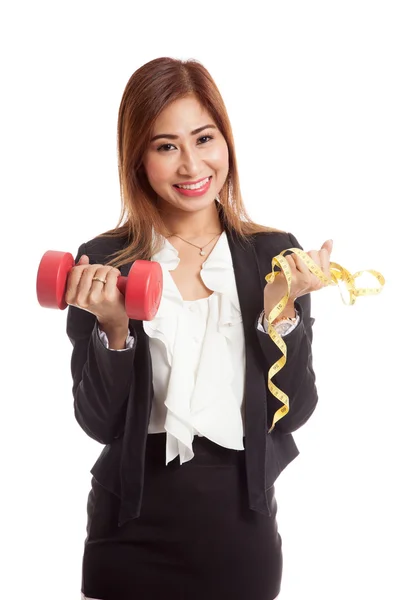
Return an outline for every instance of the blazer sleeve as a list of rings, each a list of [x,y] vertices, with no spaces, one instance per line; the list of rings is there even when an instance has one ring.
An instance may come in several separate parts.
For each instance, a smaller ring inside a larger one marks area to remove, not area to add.
[[[311,293],[296,298],[295,307],[299,313],[300,319],[296,327],[283,338],[287,347],[287,361],[283,367],[272,379],[273,383],[289,397],[289,412],[283,417],[277,421],[274,428],[283,433],[291,433],[305,424],[315,410],[318,400],[315,374],[313,368],[312,345],[313,335],[312,326],[316,320],[311,317]],[[268,370],[283,354],[269,336],[257,329],[257,334],[265,362],[265,375],[268,380]],[[268,429],[272,424],[273,416],[283,405],[270,391],[267,386],[267,397]],[[295,247],[303,249],[293,234],[289,233],[290,247]]]
[[[107,348],[100,339],[97,324],[97,318],[91,312],[69,305],[67,316],[67,334],[73,346],[71,361],[71,370],[73,382],[72,393],[73,393],[75,417],[82,428],[91,438],[103,444],[108,444],[123,434],[127,405],[130,388],[133,383],[133,365],[136,348],[136,339],[131,347],[122,352],[115,352]],[[82,244],[77,251],[76,263],[83,254],[88,255],[91,263],[93,262],[86,248],[86,244]]]

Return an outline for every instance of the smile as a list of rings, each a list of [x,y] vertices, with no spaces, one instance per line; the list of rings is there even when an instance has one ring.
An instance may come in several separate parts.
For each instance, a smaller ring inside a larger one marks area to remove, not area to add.
[[[200,189],[206,185],[212,177],[208,177],[196,183],[188,185],[180,184],[176,184],[175,187],[177,187],[181,189],[189,189],[191,190]]]
[[[179,194],[190,197],[197,197],[202,195],[206,193],[210,187],[212,177],[208,177],[200,181],[190,185],[186,184],[179,184],[181,185],[176,184],[173,186]]]

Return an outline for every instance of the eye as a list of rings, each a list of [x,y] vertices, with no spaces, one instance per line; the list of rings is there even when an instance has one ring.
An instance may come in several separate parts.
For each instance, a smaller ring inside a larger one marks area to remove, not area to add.
[[[166,148],[167,147],[173,146],[172,144],[168,143],[169,144],[164,144],[157,148],[157,151],[160,151]]]
[[[163,144],[157,148],[158,153],[159,152],[168,152],[172,149],[177,147],[173,145],[175,144]],[[197,141],[200,145],[201,146],[210,140],[214,139],[212,135],[202,135],[201,137],[197,138]]]
[[[199,140],[207,138],[211,140],[212,138],[213,140],[213,136],[207,135],[203,135],[205,136],[201,136],[201,137],[197,139]]]

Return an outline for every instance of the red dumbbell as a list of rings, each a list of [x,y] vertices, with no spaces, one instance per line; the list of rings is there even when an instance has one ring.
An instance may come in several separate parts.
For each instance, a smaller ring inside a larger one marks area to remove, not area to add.
[[[119,290],[125,297],[125,307],[127,315],[130,319],[141,320],[151,320],[155,317],[161,300],[162,290],[162,270],[159,263],[146,260],[136,260],[133,264],[127,277],[119,276],[117,280],[117,286]],[[68,274],[75,265],[74,257],[69,252],[47,251],[43,256],[38,268],[36,289],[39,303],[42,307],[64,309],[68,306],[65,300],[65,293]]]

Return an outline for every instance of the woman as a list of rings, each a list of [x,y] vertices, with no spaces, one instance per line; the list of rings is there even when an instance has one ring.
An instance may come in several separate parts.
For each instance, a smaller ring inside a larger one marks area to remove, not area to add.
[[[268,334],[267,318],[287,289],[283,273],[265,285],[265,275],[271,271],[271,259],[286,248],[301,247],[292,234],[255,224],[246,214],[241,197],[232,132],[224,103],[211,76],[199,62],[159,58],[144,65],[131,76],[121,100],[118,122],[119,171],[123,209],[117,228],[81,245],[67,284],[66,300],[69,305],[66,331],[73,345],[71,364],[75,415],[84,432],[106,446],[91,471],[93,478],[88,500],[88,521],[83,560],[82,593],[84,597],[109,600],[174,598],[188,600],[274,600],[280,591],[282,572],[281,538],[277,526],[274,481],[299,452],[290,434],[306,422],[316,407],[317,399],[311,349],[313,320],[310,315],[310,292],[323,286],[295,254],[286,255],[293,275],[291,294],[276,329],[285,339],[288,360],[273,382],[290,397],[290,411],[271,428],[274,413],[283,406],[267,388],[267,372],[282,354]],[[127,275],[134,259],[158,260],[163,270],[163,297],[154,321],[129,321],[116,283],[118,275]],[[327,240],[320,250],[308,253],[328,277],[332,243]]]

